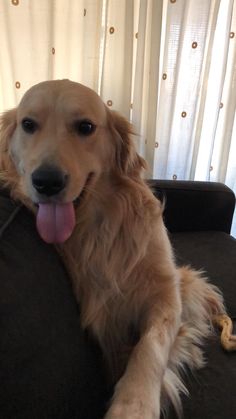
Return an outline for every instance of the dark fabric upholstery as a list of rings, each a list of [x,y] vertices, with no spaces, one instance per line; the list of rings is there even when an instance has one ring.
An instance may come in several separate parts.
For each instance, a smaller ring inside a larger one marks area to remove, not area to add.
[[[233,192],[224,185],[218,183],[169,181],[152,180],[151,184],[155,195],[165,201],[165,207],[164,216],[166,225],[170,232],[170,239],[172,243],[177,263],[181,265],[191,265],[194,269],[204,270],[210,281],[219,287],[223,294],[228,312],[232,318],[236,320],[236,240],[229,235],[235,204],[235,197]],[[236,400],[235,396],[236,376],[236,352],[228,353],[221,348],[219,334],[217,330],[216,335],[206,343],[205,352],[206,366],[193,374],[189,371],[184,375],[184,381],[189,391],[189,397],[183,397],[183,419],[234,419],[236,415]],[[177,419],[175,412],[170,408],[168,419]]]
[[[61,261],[53,247],[42,242],[36,231],[34,216],[28,211],[10,200],[7,192],[2,190],[0,194],[0,380],[0,417],[4,419],[101,419],[109,399],[102,357],[99,349],[80,328],[79,310],[74,299],[69,280]],[[228,310],[231,316],[236,316],[235,292],[236,270],[236,241],[229,234],[235,200],[233,193],[223,185],[188,182],[151,181],[155,194],[165,197],[165,218],[178,263],[189,264],[198,269],[205,269],[212,282],[219,286],[224,294]],[[206,351],[207,366],[194,374],[186,374],[185,380],[191,396],[183,398],[184,419],[234,419],[236,415],[235,387],[236,383],[236,353],[228,354],[222,350],[217,336],[207,342]],[[176,419],[175,413],[170,410],[169,415],[170,419]]]
[[[98,349],[81,330],[80,325],[79,313],[66,272],[54,248],[42,242],[36,233],[34,216],[24,208],[20,208],[6,197],[2,195],[0,199],[0,359],[0,418],[7,419],[97,419],[102,418],[107,396],[101,355]]]
[[[155,180],[150,180],[149,183],[155,195],[160,199],[165,202],[164,220],[167,227],[170,232],[201,231],[222,231],[228,233],[230,232],[235,203],[235,196],[231,189],[221,183],[209,182],[183,181]]]
[[[216,330],[216,336],[207,342],[205,350],[206,365],[203,369],[194,372],[194,376],[189,372],[183,377],[189,391],[189,397],[183,397],[183,418],[188,419],[234,419],[236,416],[236,400],[235,396],[236,376],[236,352],[228,353],[221,348],[219,334]],[[181,265],[188,264],[197,269],[204,269],[209,276],[210,281],[219,287],[223,293],[228,311],[235,321],[236,317],[236,240],[226,233],[218,232],[191,232],[187,233],[175,233],[170,236],[172,243],[174,247],[177,261]],[[177,419],[176,414],[171,410],[170,419]]]
[[[231,316],[236,317],[236,240],[227,233],[211,231],[213,232],[197,232],[175,233],[170,236],[176,255],[178,264],[182,265],[185,264],[190,265],[196,269],[204,270],[209,277],[211,282],[218,286],[221,290],[224,296],[228,311]]]
[[[236,400],[235,395],[236,373],[236,353],[226,353],[221,347],[219,343],[219,337],[217,336],[206,343],[205,354],[206,366],[200,370],[194,372],[194,375],[189,371],[183,376],[190,395],[182,398],[183,402],[183,419],[234,419],[236,416]],[[169,413],[168,419],[177,419],[175,412],[171,409]]]

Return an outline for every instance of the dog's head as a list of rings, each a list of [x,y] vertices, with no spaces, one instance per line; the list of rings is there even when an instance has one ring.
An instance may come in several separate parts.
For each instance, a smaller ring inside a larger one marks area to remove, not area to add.
[[[109,110],[95,92],[80,84],[66,80],[43,82],[31,88],[23,97],[17,109],[5,113],[1,120],[0,155],[0,170],[10,188],[17,188],[18,192],[39,206],[37,220],[38,230],[46,242],[63,242],[70,236],[75,224],[74,208],[73,203],[88,189],[88,185],[95,185],[98,180],[105,176],[138,177],[145,164],[143,160],[136,152],[130,136],[132,131],[129,123],[118,114]]]

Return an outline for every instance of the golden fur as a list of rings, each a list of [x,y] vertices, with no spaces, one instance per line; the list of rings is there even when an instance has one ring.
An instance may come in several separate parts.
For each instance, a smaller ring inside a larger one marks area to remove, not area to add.
[[[0,162],[1,180],[11,191],[12,196],[36,211],[33,203],[38,201],[31,182],[31,173],[44,161],[51,162],[69,173],[70,179],[63,197],[64,202],[72,201],[82,194],[76,209],[76,226],[70,238],[58,248],[62,254],[72,278],[75,294],[81,307],[83,327],[90,330],[99,342],[103,350],[111,371],[117,382],[113,399],[105,419],[159,419],[161,409],[165,408],[167,400],[171,400],[180,415],[181,409],[180,392],[188,393],[181,379],[181,371],[186,364],[191,368],[203,366],[202,345],[203,339],[210,333],[212,316],[224,312],[221,294],[201,274],[187,267],[177,268],[162,217],[162,207],[140,175],[146,164],[136,152],[132,139],[132,126],[119,114],[110,111],[93,91],[79,84],[65,80],[40,83],[29,90],[23,98],[18,108],[5,113],[1,120]],[[81,137],[71,129],[71,120],[85,118],[91,120],[96,126],[95,133],[85,138]],[[36,118],[40,128],[30,136],[22,130],[21,121],[25,116]]]

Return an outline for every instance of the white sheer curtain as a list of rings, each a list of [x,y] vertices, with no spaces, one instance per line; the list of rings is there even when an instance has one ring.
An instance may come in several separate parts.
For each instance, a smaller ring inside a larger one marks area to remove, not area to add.
[[[1,0],[0,25],[0,112],[16,105],[25,91],[32,85],[45,79],[67,78],[84,83],[97,91],[110,108],[121,112],[135,124],[138,150],[147,159],[149,166],[148,177],[172,179],[188,179],[221,181],[227,184],[236,192],[236,124],[235,120],[236,92],[236,1],[231,0],[47,0]]]
[[[153,170],[153,176],[172,179],[186,179],[219,181],[228,184],[236,193],[236,137],[235,120],[236,98],[236,51],[235,47],[236,27],[236,5],[234,0],[217,1],[211,0],[193,1],[164,1],[164,20],[165,35],[163,32],[162,69],[162,79],[159,84],[160,92],[157,112],[156,135]],[[235,217],[232,233],[236,234]]]
[[[103,35],[102,18],[102,12],[103,0],[77,0],[1,0],[0,27],[0,110],[15,106],[25,91],[32,85],[43,80],[59,78],[68,78],[82,82],[97,90],[99,83],[100,43]]]

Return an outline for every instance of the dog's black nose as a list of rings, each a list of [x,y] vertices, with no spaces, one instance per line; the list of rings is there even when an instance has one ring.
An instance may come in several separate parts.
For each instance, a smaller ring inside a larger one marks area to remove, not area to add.
[[[54,166],[47,166],[43,165],[45,166],[41,166],[34,171],[31,176],[32,180],[32,184],[38,193],[48,196],[52,196],[57,194],[65,188],[67,181],[68,176],[61,170]]]

